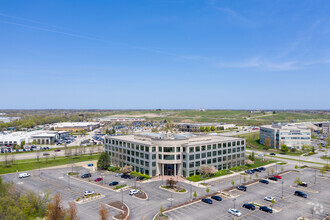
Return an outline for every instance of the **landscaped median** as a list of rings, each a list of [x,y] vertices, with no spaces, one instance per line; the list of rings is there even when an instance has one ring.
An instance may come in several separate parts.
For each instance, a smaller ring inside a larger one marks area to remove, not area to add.
[[[129,215],[130,213],[128,206],[126,204],[119,201],[114,201],[116,202],[112,202],[108,204],[111,207],[116,209],[120,211],[121,213],[118,214],[112,217],[115,219],[118,220],[123,220],[130,219]]]
[[[81,204],[86,203],[92,201],[96,201],[94,200],[100,199],[105,197],[105,195],[101,195],[100,193],[96,193],[96,194],[87,195],[87,196],[78,197],[75,201],[76,203]]]

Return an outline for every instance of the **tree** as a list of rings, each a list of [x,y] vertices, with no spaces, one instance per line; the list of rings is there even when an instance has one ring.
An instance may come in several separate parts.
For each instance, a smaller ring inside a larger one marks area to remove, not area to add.
[[[101,204],[99,211],[100,220],[109,220],[110,215],[108,211],[105,207],[104,204]]]
[[[257,171],[255,174],[256,179],[257,178],[259,177]]]
[[[302,149],[304,152],[308,152],[313,151],[314,147],[309,145],[304,145],[303,144]]]
[[[58,192],[54,197],[52,201],[47,205],[47,211],[46,220],[59,220],[63,219],[65,215],[65,211],[62,206],[62,198],[60,194]]]
[[[161,217],[163,215],[164,209],[161,205],[160,208],[160,210],[159,210]]]
[[[22,141],[21,143],[21,147],[23,150],[25,143],[25,141]]]
[[[132,172],[132,166],[130,166],[126,165],[120,169],[120,172],[124,174],[128,174],[128,173]]]
[[[235,183],[233,179],[231,183],[233,187]]]
[[[197,194],[195,189],[193,196],[195,197],[195,200],[197,198]]]
[[[264,143],[267,148],[270,148],[271,146],[271,142],[270,138],[266,138]]]
[[[249,179],[252,180],[252,176],[249,176]]]
[[[205,129],[206,132],[210,132],[210,127],[207,126]]]
[[[271,201],[271,207],[273,207],[273,205],[274,205],[276,201],[273,199]]]
[[[69,207],[66,211],[66,213],[65,220],[78,220],[77,209],[76,204],[73,202],[69,202],[68,205],[69,203]]]
[[[167,180],[166,183],[167,186],[172,189],[174,188],[178,181],[176,181],[172,178],[171,178]]]
[[[212,130],[210,131],[215,131],[215,127],[213,126],[212,125],[210,129]]]
[[[319,144],[318,149],[318,150],[322,150],[323,148],[321,144]]]
[[[285,144],[281,146],[281,151],[285,153],[289,151],[289,149]]]
[[[201,175],[206,176],[212,175],[217,171],[215,167],[213,166],[203,165],[202,167],[201,165],[200,171]]]
[[[205,129],[202,125],[200,128],[201,133],[202,132],[206,131],[205,130]]]
[[[243,182],[245,183],[247,181],[247,177],[245,175],[243,178]]]
[[[208,192],[209,194],[210,190],[207,186],[206,191],[207,194]]]
[[[298,169],[299,168],[298,165],[295,165],[295,169]]]
[[[302,184],[302,182],[300,178],[301,177],[297,177],[296,179],[295,177],[294,183],[298,185]]]
[[[252,161],[256,160],[255,159],[255,155],[254,151],[247,157]]]
[[[102,152],[98,160],[97,165],[98,169],[105,170],[110,166],[110,158],[108,153],[104,152]]]
[[[32,145],[36,145],[37,143],[35,140],[31,142]]]
[[[274,168],[271,168],[271,170],[272,176],[275,172]]]

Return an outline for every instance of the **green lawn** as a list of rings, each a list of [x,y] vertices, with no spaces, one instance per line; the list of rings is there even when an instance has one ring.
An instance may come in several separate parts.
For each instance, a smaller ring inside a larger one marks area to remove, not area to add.
[[[92,160],[97,160],[99,156],[95,154],[91,156],[89,155],[85,155],[78,157],[72,157],[72,160],[68,157],[56,157],[56,159],[50,158],[46,161],[46,158],[42,158],[38,161],[40,161],[40,168],[44,168],[49,167],[62,165],[69,164],[73,162],[80,162]],[[22,160],[14,161],[14,164],[8,167],[4,167],[4,162],[1,163],[0,168],[0,174],[13,173],[17,171],[19,172],[37,169],[39,168],[39,164],[37,160],[35,159],[25,159],[27,160]]]
[[[221,170],[217,172],[213,175],[208,177],[203,178],[201,175],[196,175],[188,177],[187,180],[193,181],[194,182],[198,182],[204,180],[211,179],[213,178],[222,176],[227,175],[232,173],[231,171],[225,170]]]

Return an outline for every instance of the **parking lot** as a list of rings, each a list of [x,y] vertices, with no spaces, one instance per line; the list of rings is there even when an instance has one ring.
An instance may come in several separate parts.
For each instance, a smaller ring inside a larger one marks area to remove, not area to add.
[[[167,215],[174,219],[231,219],[235,216],[227,212],[229,208],[234,208],[234,197],[235,199],[235,208],[239,210],[242,214],[240,217],[236,217],[236,219],[296,219],[301,216],[310,217],[312,216],[312,209],[314,219],[324,219],[330,212],[330,206],[329,199],[330,193],[328,189],[329,182],[329,178],[322,177],[317,174],[316,183],[314,185],[315,177],[315,172],[311,169],[305,169],[302,173],[296,172],[290,172],[283,175],[283,179],[278,181],[279,182],[269,181],[269,184],[265,184],[257,182],[248,186],[248,190],[245,192],[237,190],[236,189],[229,192],[233,197],[229,198],[219,194],[224,199],[220,202],[213,200],[213,204],[208,204],[200,201],[184,207],[167,212],[166,215]],[[271,214],[261,211],[260,211],[256,205],[256,210],[251,211],[242,207],[243,203],[256,203],[270,207],[271,203],[263,199],[267,196],[272,196],[276,198],[276,202],[273,206],[273,213]],[[301,187],[295,188],[294,180],[296,177],[300,177],[302,181],[308,182],[309,186],[307,187]],[[294,195],[295,190],[298,190],[307,193],[308,197],[305,199]],[[282,196],[282,181],[283,180],[283,199]]]

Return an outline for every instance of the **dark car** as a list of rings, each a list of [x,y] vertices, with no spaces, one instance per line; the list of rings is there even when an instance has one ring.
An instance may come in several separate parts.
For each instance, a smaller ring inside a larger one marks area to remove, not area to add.
[[[246,191],[247,189],[247,187],[245,186],[238,186],[237,189],[239,190]]]
[[[103,180],[103,179],[99,177],[100,178],[97,178],[93,181],[98,182],[99,182]]]
[[[122,177],[120,178],[122,178],[126,179],[130,177],[130,175],[124,174],[120,176]]]
[[[211,199],[203,198],[202,201],[206,203],[211,204],[213,203]]]
[[[261,172],[261,170],[257,168],[254,168],[256,169],[252,169],[257,172]]]
[[[297,184],[304,187],[308,187],[308,184],[305,182],[300,182],[302,183]]]
[[[269,181],[264,179],[263,179],[258,182],[260,182],[265,184],[269,184]]]
[[[88,178],[92,176],[91,173],[87,173],[85,174],[84,174],[80,177],[83,178]]]
[[[136,180],[143,180],[145,178],[141,176],[140,176],[136,178],[138,179]]]
[[[271,209],[266,206],[260,206],[259,210],[261,210],[268,213],[272,213],[272,209]]]
[[[273,153],[270,153],[270,155],[275,156],[277,154]]]
[[[245,173],[248,174],[252,174],[252,171],[250,170],[246,170]]]
[[[219,196],[211,196],[211,198],[218,201],[222,201],[222,198]]]
[[[295,191],[294,195],[297,196],[305,198],[307,198],[307,194],[300,191]]]
[[[270,177],[268,178],[269,180],[278,181],[278,178],[274,177]]]
[[[255,206],[252,204],[243,204],[243,207],[248,209],[251,210],[255,210]]]
[[[109,186],[113,186],[118,185],[118,182],[114,181],[114,182],[109,183]]]
[[[266,169],[267,168],[263,167],[258,168],[263,171],[266,171]]]
[[[255,173],[255,171],[253,169],[249,170],[253,173]]]

